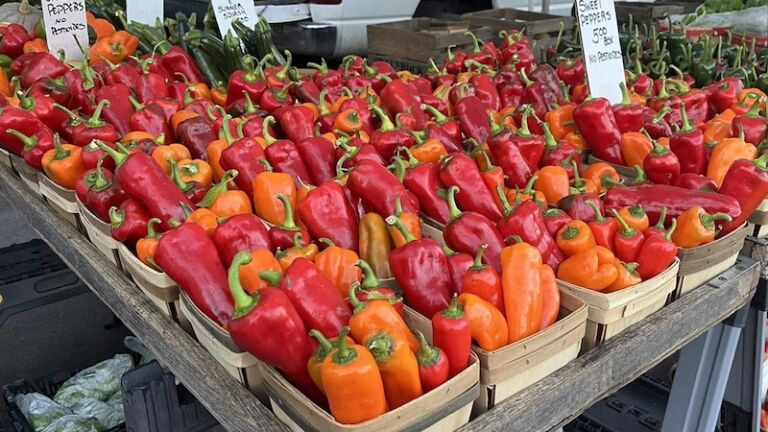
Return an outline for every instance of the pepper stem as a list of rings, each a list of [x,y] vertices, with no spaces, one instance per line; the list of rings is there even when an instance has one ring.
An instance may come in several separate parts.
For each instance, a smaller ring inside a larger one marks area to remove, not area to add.
[[[15,129],[7,129],[5,132],[15,137],[22,142],[24,151],[29,151],[33,149],[37,144],[39,140],[37,136],[28,136]]]
[[[448,121],[449,119],[448,117],[436,108],[430,105],[426,104],[421,104],[419,109],[427,111],[431,114],[436,124],[442,124]]]
[[[230,114],[226,114],[223,118],[219,133],[221,139],[224,139],[229,147],[235,140],[232,134],[231,127],[232,117]],[[265,122],[266,125],[266,119]]]
[[[709,229],[713,228],[715,222],[719,220],[723,220],[727,222],[732,222],[732,217],[725,213],[717,213],[713,214],[701,213],[699,217],[701,222],[705,227]]]
[[[187,183],[181,178],[177,162],[171,157],[168,157],[166,160],[170,168],[171,172],[171,179],[183,192],[187,192],[192,186],[191,184]]]
[[[597,222],[599,223],[603,223],[608,220],[607,219],[602,213],[599,207],[594,201],[590,200],[589,200],[585,202],[588,206],[592,208],[595,214]]]
[[[629,91],[625,82],[622,80],[619,84],[621,90],[622,98],[620,105],[624,107],[631,106],[631,100],[629,95]]]
[[[475,34],[469,31],[468,31],[463,34],[470,37],[473,45],[473,50],[476,54],[481,52],[482,51],[479,44],[479,41]]]
[[[558,147],[558,143],[553,136],[549,127],[547,123],[543,122],[541,126],[544,131],[545,145],[545,150],[553,150]],[[526,126],[527,128],[527,121]]]
[[[681,134],[689,134],[697,130],[693,126],[689,120],[686,110],[686,105],[683,100],[680,105],[680,113],[681,117],[682,127],[679,132]]]
[[[379,119],[381,123],[379,130],[380,132],[392,131],[396,129],[396,127],[389,117],[387,115],[379,106],[374,104],[370,104],[369,109],[373,111]]]
[[[506,216],[512,213],[513,209],[501,185],[497,184],[495,191],[501,203],[503,208],[504,214]]]
[[[671,223],[671,225],[669,229],[665,232],[664,237],[665,240],[670,241],[673,234],[676,229],[677,225],[677,220],[673,219]]]
[[[147,234],[145,238],[154,239],[160,238],[159,237],[159,235],[154,227],[162,221],[158,218],[152,218],[148,221],[147,226]]]
[[[462,211],[458,207],[456,203],[456,198],[455,196],[460,190],[458,186],[452,186],[448,188],[446,193],[447,195],[446,199],[448,204],[451,221],[458,219],[462,215]]]
[[[532,137],[533,136],[529,129],[528,122],[528,118],[532,110],[531,105],[525,105],[523,109],[520,128],[518,128],[517,135],[524,138]]]
[[[658,229],[661,231],[666,231],[665,224],[667,211],[667,207],[662,207],[661,211],[660,212],[659,218],[657,222],[654,226],[654,228]]]
[[[125,161],[127,159],[128,155],[120,152],[106,145],[103,141],[99,140],[93,140],[92,142],[95,144],[109,156],[114,160],[117,166],[121,166]]]
[[[54,160],[61,160],[66,158],[70,156],[71,151],[64,149],[63,145],[62,145],[60,137],[58,133],[55,133],[53,137],[53,141],[55,152],[54,156]]]
[[[525,243],[519,235],[511,235],[504,240],[507,242],[513,242],[514,244],[518,244]]]
[[[386,218],[385,220],[388,225],[393,226],[398,229],[403,236],[407,243],[409,243],[416,240],[416,239],[410,231],[405,225],[399,217],[392,215]]]
[[[284,209],[284,219],[283,223],[278,228],[291,231],[299,229],[298,228],[295,222],[294,218],[292,205],[289,198],[283,194],[279,194],[277,197],[283,205]]]
[[[248,252],[239,252],[234,258],[228,270],[228,282],[230,290],[234,303],[233,318],[239,318],[248,314],[254,307],[258,305],[259,297],[258,293],[251,296],[247,294],[242,285],[240,278],[240,268],[252,262],[252,258]]]
[[[115,206],[111,206],[108,212],[110,223],[112,229],[119,229],[125,219],[125,211],[119,209]]]
[[[353,349],[350,349],[347,345],[346,337],[350,330],[350,326],[345,326],[341,331],[338,336],[338,340],[337,349],[334,353],[332,359],[333,363],[340,365],[347,364],[355,360],[358,356],[357,352]]]
[[[128,97],[131,104],[134,109],[134,110],[139,111],[145,109],[145,105],[144,105],[136,99],[133,95],[129,95]]]
[[[333,343],[331,343],[319,330],[313,329],[309,331],[309,336],[313,337],[318,342],[319,348],[319,352],[323,358],[329,353],[331,352],[334,347]]]
[[[425,366],[429,366],[437,364],[440,359],[440,350],[432,346],[426,339],[422,332],[417,330],[416,333],[420,346],[417,355],[419,365]]]
[[[488,245],[484,243],[479,246],[476,252],[472,266],[468,268],[473,271],[478,271],[482,270],[488,266],[482,263],[484,253],[488,246]],[[452,307],[454,302],[456,298],[454,294],[454,298],[452,301]]]
[[[621,216],[616,209],[612,209],[612,212],[615,218],[619,223],[621,227],[621,235],[628,238],[634,236],[637,230],[629,226],[625,220]]]
[[[92,116],[87,120],[85,124],[88,128],[92,128],[104,126],[106,123],[101,119],[101,115],[104,108],[111,106],[110,102],[106,99],[101,99],[103,100],[99,101]]]
[[[534,175],[529,180],[526,185],[526,186],[522,192],[523,194],[531,196],[533,199],[533,197],[535,193],[534,188],[535,184],[538,179],[538,175]]]
[[[369,263],[364,260],[360,259],[355,262],[355,266],[359,267],[363,273],[362,288],[366,290],[376,288],[381,286],[380,282],[375,273],[369,264]]]
[[[196,206],[205,208],[209,207],[213,204],[220,194],[226,191],[228,183],[232,180],[237,177],[239,171],[235,170],[229,170],[224,173],[220,182],[212,186],[208,191],[203,198]]]
[[[349,290],[349,301],[352,306],[354,311],[356,312],[365,304],[359,300],[357,296],[357,292],[360,288],[360,281],[355,281],[350,285]]]
[[[277,287],[279,284],[282,276],[282,272],[276,271],[260,271],[259,274],[259,278],[263,280],[273,287]]]

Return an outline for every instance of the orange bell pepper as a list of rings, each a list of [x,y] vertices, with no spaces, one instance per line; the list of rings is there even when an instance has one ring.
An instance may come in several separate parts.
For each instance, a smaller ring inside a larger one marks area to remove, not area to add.
[[[562,226],[558,231],[556,237],[556,243],[560,250],[568,257],[572,256],[596,246],[596,241],[590,227],[584,222],[580,220],[571,220]]]
[[[639,132],[627,132],[622,135],[620,145],[623,157],[627,165],[631,167],[636,166],[642,167],[645,157],[649,154],[653,147],[653,146],[650,140],[646,135]]]
[[[646,213],[641,206],[637,205],[638,206],[622,207],[618,212],[622,220],[631,228],[633,228],[641,232],[645,232],[650,226],[649,219]]]
[[[422,140],[417,137],[417,144],[410,148],[412,154],[420,163],[432,163],[436,164],[444,157],[448,155],[448,153],[443,143],[436,139],[428,139]]]
[[[322,273],[336,286],[343,297],[348,295],[350,285],[361,278],[362,274],[361,269],[355,265],[359,260],[358,252],[337,246],[330,240],[326,238],[320,238],[320,242],[326,244],[326,248],[315,256],[315,264]]]
[[[418,352],[420,344],[418,340],[410,331],[403,318],[392,304],[389,299],[371,298],[363,302],[358,299],[358,292],[360,289],[360,283],[356,282],[351,285],[348,293],[348,297],[354,311],[349,323],[351,330],[352,337],[356,340],[363,340],[370,335],[382,330],[390,328],[399,330],[406,337],[410,349],[414,352]]]
[[[218,225],[217,220],[219,216],[212,211],[206,208],[198,208],[190,213],[184,223],[192,223],[201,227],[205,230],[209,237],[212,237]]]
[[[296,209],[296,199],[297,193],[294,181],[291,176],[285,173],[278,173],[270,171],[266,171],[257,175],[253,184],[253,201],[255,213],[264,220],[273,225],[281,225],[285,220],[285,211],[284,206],[278,196],[283,195],[288,198],[293,208]]]
[[[610,187],[619,183],[620,183],[621,179],[615,168],[610,164],[603,162],[599,162],[589,166],[586,170],[583,176],[586,179],[592,180],[597,186],[599,193],[603,193]]]
[[[102,60],[106,60],[113,63],[119,63],[125,60],[129,57],[135,54],[139,44],[139,39],[135,36],[125,31],[120,30],[110,35],[99,39],[92,45],[89,51],[91,64]]]
[[[707,143],[718,142],[726,138],[731,137],[731,123],[725,121],[719,120],[708,122],[706,128],[704,132],[704,142]]]
[[[418,214],[403,211],[400,197],[397,197],[395,203],[395,216],[399,218],[402,223],[406,226],[416,240],[421,239],[422,237],[421,220]],[[406,244],[407,242],[398,228],[392,226],[388,226],[388,231],[396,248],[400,247]]]
[[[151,156],[160,167],[162,168],[166,175],[170,175],[171,169],[168,160],[170,158],[177,162],[177,163],[182,160],[187,160],[191,159],[191,155],[187,147],[181,144],[174,143],[167,145],[158,145],[153,150]]]
[[[285,271],[297,258],[305,258],[313,262],[318,254],[319,250],[316,244],[312,243],[305,245],[302,241],[302,234],[299,230],[294,236],[293,246],[283,251],[278,249],[276,256],[283,271]]]
[[[121,137],[120,143],[125,144],[132,142],[137,142],[145,140],[162,141],[153,135],[145,131],[131,131]]]
[[[363,341],[363,345],[370,351],[379,367],[384,386],[387,403],[391,409],[401,406],[419,397],[423,393],[419,373],[419,366],[416,356],[409,346],[406,338],[398,329],[386,328],[367,336]]]
[[[362,129],[363,125],[362,120],[358,112],[353,108],[348,108],[339,113],[334,120],[332,128],[335,130],[340,130],[346,133],[353,134]]]
[[[538,181],[538,175],[533,175],[528,182],[523,190],[511,189],[506,192],[506,197],[509,202],[513,202],[531,200],[538,204],[541,203],[542,207],[546,207],[547,199],[543,192],[535,189],[536,182]]]
[[[326,357],[338,347],[338,337],[326,338],[320,331],[313,329],[308,332],[311,337],[315,338],[318,343],[318,347],[313,354],[307,361],[307,368],[311,378],[320,391],[324,394],[325,392],[321,377],[322,364]],[[355,343],[353,339],[348,336],[345,339],[346,343],[350,345]]]
[[[48,52],[48,48],[45,40],[41,38],[36,38],[28,41],[24,43],[23,48],[23,53],[27,54],[28,53],[43,53]]]
[[[245,192],[238,190],[227,190],[228,183],[234,179],[237,174],[236,170],[230,170],[225,173],[220,182],[212,186],[201,201],[196,205],[199,207],[208,208],[219,217],[228,217],[240,214],[251,214],[251,204],[250,200]]]
[[[601,246],[596,246],[592,248],[572,256],[563,261],[557,269],[557,277],[569,283],[588,289],[598,291],[604,290],[614,283],[620,274],[614,264],[616,259],[612,252],[606,248]]]
[[[458,302],[461,306],[466,317],[469,321],[472,338],[479,347],[486,351],[493,351],[503,347],[509,343],[508,332],[508,327],[505,316],[493,305],[475,294],[467,293],[463,293],[458,296]]]
[[[542,298],[541,275],[542,258],[540,251],[535,247],[522,242],[506,247],[501,251],[502,277],[502,283],[509,335],[509,343],[513,343],[535,333],[541,328],[543,302]]]
[[[108,20],[101,18],[95,18],[95,17],[87,21],[89,27],[91,27],[96,35],[97,40],[110,36],[116,32],[115,28]]]
[[[567,134],[564,138],[565,141],[569,143],[573,146],[578,150],[583,152],[588,149],[588,145],[582,136],[576,131],[572,131]]]
[[[80,158],[81,151],[81,147],[69,144],[62,144],[59,135],[55,133],[54,138],[54,148],[45,152],[42,158],[41,163],[45,174],[55,183],[67,189],[74,189],[78,180],[85,169]]]
[[[616,279],[609,287],[602,291],[604,293],[611,293],[639,284],[642,280],[638,272],[636,271],[637,263],[623,263],[617,259],[614,262],[614,266],[617,270],[618,275]]]
[[[218,106],[222,107],[226,105],[227,96],[227,92],[226,87],[221,86],[217,86],[210,89],[212,90],[210,92],[211,101]]]
[[[720,187],[730,166],[738,159],[755,159],[757,152],[757,148],[753,145],[744,141],[742,136],[741,137],[726,138],[718,142],[712,152],[707,170],[707,176],[711,179]]]
[[[538,170],[535,174],[537,181],[535,182],[534,189],[543,193],[547,202],[551,205],[556,205],[559,200],[569,195],[570,180],[567,172],[562,166],[545,166]]]
[[[183,159],[178,161],[179,173],[182,181],[186,183],[193,182],[198,184],[207,190],[212,184],[212,169],[208,163],[200,159]]]
[[[214,177],[217,180],[221,179],[224,174],[224,169],[221,165],[221,156],[224,150],[228,148],[235,140],[232,135],[231,126],[232,119],[231,115],[227,114],[223,117],[223,122],[220,128],[220,138],[211,142],[208,146],[206,150],[208,161],[212,168]]]
[[[388,408],[382,377],[374,357],[366,348],[360,345],[348,345],[345,338],[349,328],[345,327],[339,336],[338,348],[334,350],[324,360],[321,369],[321,378],[326,394],[331,413],[338,422],[344,424],[356,424],[375,418],[387,412]]]
[[[545,120],[548,125],[553,136],[557,141],[565,139],[568,134],[576,131],[576,126],[573,117],[573,112],[576,106],[575,104],[570,103],[566,103],[550,111],[545,114]]]
[[[154,227],[161,222],[159,218],[151,218],[147,224],[147,235],[141,239],[138,240],[136,244],[136,255],[139,260],[146,265],[156,270],[160,270],[154,260],[155,253],[160,239],[160,235],[156,232]]]
[[[723,213],[709,214],[700,206],[693,206],[677,217],[677,227],[670,239],[681,248],[693,248],[713,241],[716,235],[717,229],[715,222],[721,220],[727,223],[732,220],[730,215]]]
[[[247,293],[251,295],[268,286],[267,282],[260,278],[260,273],[264,271],[274,271],[279,272],[283,270],[278,261],[271,251],[264,249],[249,252],[251,262],[240,267],[239,276],[244,288]]]

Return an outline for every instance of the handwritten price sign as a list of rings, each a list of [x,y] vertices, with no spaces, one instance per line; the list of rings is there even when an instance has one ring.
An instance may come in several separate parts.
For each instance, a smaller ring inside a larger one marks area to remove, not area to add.
[[[577,12],[581,34],[581,40],[585,61],[588,81],[591,94],[595,97],[604,97],[617,104],[622,99],[619,84],[624,81],[624,67],[619,39],[614,0],[577,0]]]
[[[219,28],[222,37],[226,35],[228,31],[232,28],[232,23],[237,20],[243,23],[246,27],[253,28],[258,21],[258,18],[253,0],[212,0],[213,8]]]
[[[55,55],[63,51],[65,60],[82,60],[82,53],[77,41],[85,50],[89,46],[86,16],[85,0],[42,0],[42,5],[47,42],[50,51]]]

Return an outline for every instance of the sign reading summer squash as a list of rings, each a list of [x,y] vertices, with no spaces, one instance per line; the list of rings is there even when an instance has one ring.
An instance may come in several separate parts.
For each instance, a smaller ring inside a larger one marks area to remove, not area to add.
[[[591,95],[595,97],[605,97],[613,103],[619,103],[622,98],[619,83],[624,81],[624,67],[619,39],[614,0],[577,0],[577,12],[581,35],[581,41],[586,68],[588,82]]]
[[[85,49],[89,46],[88,32],[87,28],[85,0],[42,0],[42,7],[48,48],[50,52],[56,55],[63,51],[65,60],[80,60],[84,57],[78,43]]]
[[[213,8],[222,38],[223,38],[232,27],[232,23],[237,20],[243,23],[246,27],[253,28],[258,21],[258,17],[255,8],[253,0],[212,0]]]

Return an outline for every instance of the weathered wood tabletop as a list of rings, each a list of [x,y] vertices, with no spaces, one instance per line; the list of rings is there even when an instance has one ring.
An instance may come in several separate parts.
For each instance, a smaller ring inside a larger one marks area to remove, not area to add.
[[[463,427],[461,431],[553,430],[573,419],[590,406],[633,380],[665,358],[746,304],[754,292],[759,272],[759,264],[748,258],[742,258],[737,265],[713,280],[626,330],[599,348],[590,351],[544,379],[515,395]],[[216,360],[169,318],[158,310],[131,281],[91,245],[83,235],[60,219],[42,200],[34,198],[26,187],[8,170],[0,167],[0,191],[51,247],[154,354],[162,364],[174,373],[227,430],[239,432],[288,430],[272,413],[223,369]]]

